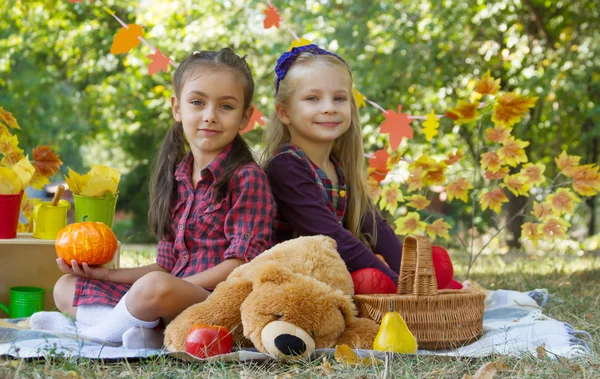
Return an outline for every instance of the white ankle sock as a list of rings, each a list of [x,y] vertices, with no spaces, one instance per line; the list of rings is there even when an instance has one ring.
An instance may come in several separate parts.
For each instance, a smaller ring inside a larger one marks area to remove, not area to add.
[[[78,325],[73,319],[60,312],[35,312],[30,319],[30,328],[33,329],[49,330],[66,332],[77,333]]]
[[[119,302],[106,318],[98,324],[94,326],[81,327],[81,334],[86,337],[117,343],[121,343],[123,334],[127,330],[134,327],[153,328],[157,326],[160,320],[159,319],[152,321],[145,321],[135,318],[128,310],[126,304],[127,293]]]
[[[158,349],[162,348],[164,340],[164,330],[158,330],[155,328],[152,329],[140,327],[134,327],[126,331],[122,336],[123,342],[123,346],[128,349]]]
[[[98,324],[106,318],[114,308],[113,306],[102,304],[91,304],[87,305],[82,305],[78,306],[77,310],[76,317],[77,322],[83,325],[88,326],[93,326]]]

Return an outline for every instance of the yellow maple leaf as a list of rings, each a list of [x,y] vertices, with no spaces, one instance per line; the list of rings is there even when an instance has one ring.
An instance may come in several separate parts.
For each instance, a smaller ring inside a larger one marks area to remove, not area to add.
[[[520,174],[526,178],[529,185],[539,185],[545,183],[546,177],[543,175],[546,167],[543,163],[537,163],[535,164],[531,163],[527,163],[521,168]]]
[[[11,168],[7,167],[0,166],[0,195],[5,195],[18,194],[23,188],[22,182],[18,176]]]
[[[367,185],[369,193],[374,205],[376,205],[379,201],[381,196],[382,190],[382,189],[379,183],[376,179],[371,176],[369,176],[367,180]]]
[[[17,136],[6,132],[0,136],[0,152],[3,156],[3,164],[10,166],[14,165],[24,157],[23,150],[18,147],[19,142]]]
[[[480,203],[483,210],[486,210],[488,207],[495,212],[499,214],[501,212],[502,204],[508,202],[508,198],[506,196],[504,192],[501,188],[496,188],[496,189],[485,191],[480,195]]]
[[[25,216],[30,222],[32,217],[34,209],[35,204],[40,201],[38,200],[40,199],[33,199],[29,198],[29,197],[25,191],[23,194],[21,205],[21,211],[24,217]]]
[[[491,77],[490,70],[488,70],[481,79],[478,80],[475,84],[475,91],[482,95],[489,94],[493,95],[497,93],[500,87],[500,79],[495,79]]]
[[[20,127],[16,119],[12,114],[12,113],[7,111],[2,107],[0,107],[0,126],[5,125],[3,126],[7,129],[9,128],[20,129]],[[0,135],[3,134],[0,131]]]
[[[466,203],[468,200],[468,190],[473,188],[473,186],[466,178],[462,177],[455,181],[447,184],[445,187],[446,193],[448,197],[449,201],[451,201],[455,198],[459,199]]]
[[[395,167],[400,161],[402,157],[404,152],[402,151],[397,151],[393,153],[392,153],[387,160],[386,165],[387,169],[390,170],[394,169]]]
[[[578,193],[583,196],[595,196],[600,190],[600,175],[598,171],[598,167],[592,164],[589,165],[579,166],[570,169],[575,171],[572,173],[573,183],[573,189]]]
[[[511,136],[507,138],[503,141],[503,145],[498,151],[498,155],[501,160],[503,165],[508,165],[514,167],[520,163],[524,163],[528,161],[527,156],[523,148],[529,145],[531,142],[518,140]]]
[[[528,196],[529,192],[529,187],[527,181],[525,177],[518,174],[513,175],[505,176],[501,187],[504,187],[511,191],[515,196]]]
[[[510,134],[512,129],[507,127],[504,127],[500,125],[498,125],[493,128],[487,128],[485,132],[486,136],[485,139],[491,142],[495,142],[500,143],[510,136]]]
[[[574,210],[575,203],[580,203],[581,201],[578,196],[566,188],[559,188],[556,193],[551,194],[546,197],[545,202],[546,204],[550,205],[552,209],[556,215],[560,216],[566,213],[572,215]]]
[[[413,233],[417,233],[424,229],[425,223],[420,220],[420,215],[415,212],[408,212],[405,216],[397,219],[394,223],[396,227],[395,233],[399,235],[404,235]]]
[[[409,167],[409,176],[406,182],[408,185],[407,191],[410,192],[421,189],[423,186],[423,178],[427,171],[420,167]]]
[[[12,169],[17,175],[20,179],[22,183],[22,189],[26,188],[29,184],[33,176],[36,171],[34,167],[29,160],[27,156],[19,161],[11,167]]]
[[[30,182],[31,187],[35,188],[36,189],[41,190],[43,189],[45,185],[49,184],[50,182],[49,178],[40,174],[40,173],[36,171],[32,177],[31,181]]]
[[[398,206],[398,203],[404,201],[403,194],[399,188],[398,183],[393,182],[388,185],[384,186],[382,190],[380,202],[379,203],[380,209],[384,210],[388,210],[392,214],[394,214]]]
[[[356,89],[352,89],[352,92],[354,96],[358,108],[360,108],[366,106],[365,96],[357,90]]]
[[[520,120],[523,116],[529,112],[529,109],[535,106],[538,97],[528,97],[519,95],[513,92],[501,94],[497,99],[497,101],[494,105],[494,109],[492,117],[493,124],[507,127],[511,127]]]
[[[578,156],[571,156],[567,155],[566,151],[563,150],[561,154],[557,157],[555,159],[557,166],[561,171],[562,174],[568,177],[572,177],[572,173],[573,173],[572,169],[578,165],[581,158]]]
[[[452,153],[448,154],[448,158],[443,162],[445,163],[449,166],[454,164],[461,160],[464,156],[463,152],[459,149],[455,152],[457,153]]]
[[[550,216],[554,214],[554,212],[550,204],[548,203],[539,203],[536,201],[534,201],[532,214],[537,218],[543,220]]]
[[[334,359],[338,362],[344,365],[349,366],[372,366],[376,365],[383,364],[383,361],[379,359],[373,357],[363,358],[358,357],[354,351],[346,343],[341,345],[336,345],[334,355]]]
[[[415,194],[417,195],[413,195],[406,197],[405,196],[405,200],[408,200],[407,206],[420,210],[425,208],[429,206],[430,202],[427,198],[422,195],[421,195]]]
[[[541,228],[541,224],[529,222],[522,224],[521,228],[522,234],[522,238],[526,239],[531,241],[534,247],[537,247],[539,239],[542,237]]]
[[[440,237],[446,240],[450,239],[448,231],[452,227],[447,223],[441,218],[436,220],[431,224],[426,224],[425,229],[426,233],[428,234],[431,239],[435,239],[436,237]]]
[[[445,172],[448,166],[443,162],[436,162],[436,166],[432,169],[427,171],[423,178],[424,184],[427,185],[442,185],[446,180]]]
[[[428,141],[430,141],[433,137],[438,135],[438,131],[439,123],[435,114],[434,110],[432,109],[430,113],[425,117],[427,117],[423,124],[424,128],[423,129],[423,133],[425,134],[427,142]]]
[[[459,125],[475,120],[478,115],[478,108],[480,104],[479,102],[475,102],[471,103],[463,100],[459,100],[457,106],[451,109],[446,112],[446,116],[454,120],[455,123]]]
[[[509,171],[508,167],[503,167],[498,170],[499,171],[493,172],[487,169],[484,173],[484,177],[488,180],[491,180],[502,179],[508,175]]]
[[[488,170],[494,173],[501,169],[500,158],[497,152],[493,151],[482,153],[480,160],[481,169],[484,170]]]
[[[571,225],[570,223],[563,219],[552,216],[546,218],[540,227],[540,230],[543,235],[551,240],[558,238],[562,238],[566,236],[566,232]]]

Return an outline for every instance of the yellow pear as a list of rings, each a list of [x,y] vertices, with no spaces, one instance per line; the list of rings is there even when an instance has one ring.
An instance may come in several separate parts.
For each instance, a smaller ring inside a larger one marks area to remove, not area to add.
[[[382,320],[378,334],[377,334],[373,344],[373,350],[392,352],[404,354],[417,354],[417,341],[398,312],[387,312],[384,316]]]

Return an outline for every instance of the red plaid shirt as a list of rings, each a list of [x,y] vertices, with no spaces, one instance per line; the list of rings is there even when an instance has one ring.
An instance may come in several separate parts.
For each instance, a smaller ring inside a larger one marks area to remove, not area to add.
[[[191,180],[193,157],[190,152],[176,168],[175,177],[177,184],[176,194],[171,201],[171,230],[174,238],[158,242],[157,264],[178,277],[183,278],[199,273],[217,265],[227,259],[238,258],[248,262],[266,249],[270,247],[273,222],[276,214],[275,203],[265,174],[256,163],[241,166],[232,176],[226,197],[217,203],[213,202],[213,185],[224,169],[223,163],[226,156],[231,149],[231,144],[212,162],[201,173],[201,178],[194,190]],[[129,289],[129,285],[78,278],[73,305],[90,304],[102,304],[115,305]]]

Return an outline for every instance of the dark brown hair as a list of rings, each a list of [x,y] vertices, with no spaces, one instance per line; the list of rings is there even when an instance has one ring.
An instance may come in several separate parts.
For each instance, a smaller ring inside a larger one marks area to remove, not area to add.
[[[148,216],[150,228],[159,239],[168,238],[171,234],[171,215],[170,211],[171,203],[176,187],[174,176],[176,167],[189,151],[189,145],[184,135],[182,123],[175,121],[165,136],[156,160],[150,184],[150,207]],[[179,64],[174,74],[173,85],[176,96],[180,99],[182,89],[185,83],[197,68],[209,70],[230,70],[239,76],[244,82],[244,111],[251,107],[254,90],[254,82],[251,71],[244,57],[240,57],[227,47],[217,52],[213,51],[195,52]],[[224,161],[224,170],[213,186],[213,201],[217,202],[226,197],[231,176],[241,166],[254,161],[253,154],[239,133],[232,143],[232,149]]]

